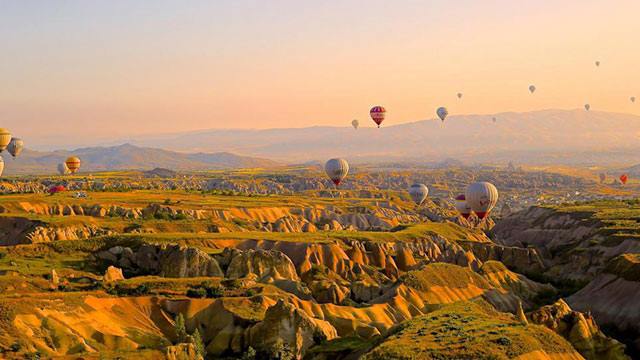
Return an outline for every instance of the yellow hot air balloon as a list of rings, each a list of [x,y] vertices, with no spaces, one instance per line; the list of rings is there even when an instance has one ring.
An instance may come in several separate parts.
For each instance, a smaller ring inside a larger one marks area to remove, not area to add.
[[[81,164],[81,160],[77,157],[75,156],[71,156],[66,159],[65,163],[67,167],[72,174],[77,172],[79,169]]]
[[[11,134],[8,130],[4,128],[0,128],[0,152],[1,152],[6,149],[10,142],[12,138]]]

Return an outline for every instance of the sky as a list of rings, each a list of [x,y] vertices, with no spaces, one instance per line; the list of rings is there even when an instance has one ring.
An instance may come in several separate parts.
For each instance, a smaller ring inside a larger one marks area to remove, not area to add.
[[[451,114],[486,114],[556,108],[578,108],[589,102],[593,110],[640,114],[640,101],[632,105],[629,96],[640,96],[639,0],[438,0],[423,1],[341,0],[311,1],[288,0],[130,1],[0,0],[0,127],[6,127],[36,148],[59,146],[62,141],[76,144],[132,136],[220,128],[255,128],[300,127],[321,125],[348,126],[355,117],[365,126],[373,126],[367,111],[375,104],[387,107],[387,125],[433,118],[437,107],[447,106]],[[526,88],[534,83],[538,90],[531,96]],[[456,92],[465,94],[458,101]]]

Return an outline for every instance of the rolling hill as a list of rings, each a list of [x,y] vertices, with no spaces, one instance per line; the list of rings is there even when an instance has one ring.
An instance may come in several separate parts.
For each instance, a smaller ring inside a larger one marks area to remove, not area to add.
[[[107,147],[96,147],[76,149],[72,151],[62,150],[50,152],[40,152],[27,149],[17,158],[13,159],[10,155],[3,154],[5,161],[5,174],[35,174],[52,173],[56,171],[56,166],[70,155],[79,156],[82,160],[82,171],[127,170],[131,169],[140,170],[147,170],[159,167],[177,170],[197,170],[247,168],[261,168],[278,166],[276,162],[266,159],[235,155],[227,152],[209,153],[184,153],[165,150],[156,148],[140,147],[129,144],[124,144],[119,146]]]
[[[390,161],[407,160],[433,162],[451,158],[474,162],[499,162],[518,161],[541,164],[560,163],[609,163],[613,161],[623,164],[638,162],[637,151],[640,147],[640,117],[635,115],[581,110],[545,110],[523,113],[503,113],[492,115],[451,115],[444,124],[434,119],[394,125],[392,114],[379,130],[363,118],[360,122],[367,125],[356,130],[350,127],[317,127],[257,130],[209,130],[133,139],[133,143],[148,146],[157,146],[178,151],[227,151],[281,160],[288,163],[322,159],[339,156],[355,161]]]

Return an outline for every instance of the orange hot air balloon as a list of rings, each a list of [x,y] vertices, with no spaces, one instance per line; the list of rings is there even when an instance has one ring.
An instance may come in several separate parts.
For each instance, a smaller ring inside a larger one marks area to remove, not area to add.
[[[77,157],[76,156],[72,156],[68,158],[67,158],[65,162],[66,165],[69,170],[72,174],[77,172],[79,169],[81,164],[81,160]]]
[[[384,120],[386,115],[386,110],[384,107],[380,106],[373,106],[370,111],[370,115],[373,121],[377,124],[378,128],[379,128],[381,124]]]
[[[626,174],[622,174],[619,179],[620,179],[621,183],[624,185],[626,184],[628,180],[628,176]]]

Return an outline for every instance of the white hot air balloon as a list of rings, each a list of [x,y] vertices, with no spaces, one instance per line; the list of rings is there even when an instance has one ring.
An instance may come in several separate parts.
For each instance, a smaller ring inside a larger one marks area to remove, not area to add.
[[[12,138],[11,134],[7,129],[1,128],[0,129],[0,152],[1,152],[6,149],[10,142]]]
[[[530,85],[529,88],[530,93],[534,94],[533,93],[536,91],[536,86],[534,85]]]
[[[414,202],[418,205],[422,204],[427,197],[429,192],[429,190],[427,186],[423,184],[413,184],[409,189],[409,194]]]
[[[635,95],[634,97],[633,95],[631,98],[630,96],[630,101],[633,103],[635,103],[636,99]]]
[[[19,138],[12,138],[10,142],[7,147],[7,151],[14,157],[18,156],[22,151],[24,147],[24,141]]]
[[[337,187],[347,175],[349,170],[349,166],[347,161],[343,159],[338,158],[334,158],[327,161],[325,165],[325,171],[327,175]]]
[[[448,110],[444,107],[439,107],[436,112],[437,116],[441,119],[442,122],[444,122],[449,113],[448,114]]]
[[[588,103],[584,105],[585,110],[588,111],[589,111],[591,107],[590,104],[589,105]]]
[[[1,177],[4,170],[4,161],[2,157],[0,157],[0,177]]]
[[[459,98],[460,100],[463,96],[463,94],[459,92],[460,93],[457,93],[458,100]]]
[[[357,119],[353,119],[351,123],[353,128],[357,130],[359,126],[359,121]]]
[[[67,163],[61,162],[63,163],[58,164],[57,169],[58,173],[61,175],[66,175],[70,173],[70,171],[66,164]]]
[[[455,205],[456,209],[460,214],[463,218],[467,219],[471,216],[472,212],[472,211],[471,207],[467,204],[466,200],[466,196],[463,194],[459,194],[455,199]]]
[[[477,182],[468,186],[465,196],[467,203],[480,219],[486,218],[498,201],[498,191],[494,185],[488,182]]]

